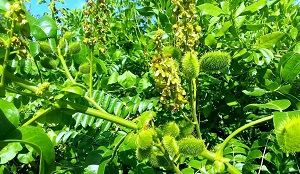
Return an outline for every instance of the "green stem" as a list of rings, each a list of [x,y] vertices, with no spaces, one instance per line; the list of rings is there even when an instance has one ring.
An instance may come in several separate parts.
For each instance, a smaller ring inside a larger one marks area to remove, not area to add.
[[[224,164],[228,165],[227,166],[227,171],[232,174],[240,174],[242,173],[229,163],[228,162]]]
[[[38,113],[34,116],[32,118],[22,125],[23,126],[27,126],[43,115],[44,115],[55,109],[56,108],[50,107],[45,110],[39,111],[41,112],[35,112]]]
[[[194,123],[196,127],[197,138],[202,139],[201,134],[200,127],[200,123],[198,122],[196,110],[196,79],[194,78],[189,81],[189,87],[190,99],[190,103],[192,115]]]
[[[93,47],[89,50],[91,50],[90,55],[90,72],[89,76],[90,74],[89,79],[89,94],[90,98],[92,98],[93,86]]]
[[[229,141],[236,135],[242,131],[256,124],[269,120],[273,118],[273,116],[268,116],[263,118],[262,118],[249,123],[239,128],[229,135],[223,142],[220,146],[216,153],[216,158],[222,158],[223,154],[223,151]]]
[[[29,82],[24,80],[23,79],[18,77],[11,73],[7,71],[5,71],[5,75],[7,79],[9,79],[18,85],[33,92],[36,92],[38,89],[39,88]]]
[[[64,70],[69,80],[74,84],[77,82],[75,81],[70,73],[70,72],[67,66],[64,58],[61,54],[61,51],[59,45],[57,51],[58,52],[58,56],[57,56],[60,60]]]
[[[12,19],[13,21],[11,23],[11,27],[8,31],[8,34],[9,38],[6,43],[7,45],[6,44],[5,55],[2,69],[1,84],[5,87],[6,85],[5,80],[6,72],[6,68],[8,63],[8,59],[10,54],[10,52],[12,41],[14,26],[14,19]]]
[[[102,111],[90,108],[89,107],[74,103],[73,103],[66,101],[58,101],[54,103],[54,106],[57,108],[61,108],[68,109],[83,113],[96,117],[104,119],[112,122],[123,126],[131,129],[136,130],[138,129],[137,124],[134,123],[134,122],[112,115]]]
[[[100,107],[102,106],[100,106],[95,102],[96,101],[91,98],[87,96],[84,96],[84,98],[88,101],[97,109],[101,111],[106,113],[106,111],[102,108]]]

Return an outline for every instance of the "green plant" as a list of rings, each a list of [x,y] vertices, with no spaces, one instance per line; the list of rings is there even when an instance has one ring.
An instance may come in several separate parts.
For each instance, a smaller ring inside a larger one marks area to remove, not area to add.
[[[60,0],[40,1],[49,4],[50,15],[45,14],[38,19],[30,15],[21,1],[12,1],[2,0],[0,4],[0,95],[0,161],[2,173],[97,173],[234,173],[300,173],[297,159],[300,145],[296,138],[299,127],[299,42],[299,7],[291,1],[244,0],[212,1],[172,0],[154,1],[150,0],[136,1],[119,1],[89,0],[82,9],[70,10],[56,8],[56,3],[64,3]]]

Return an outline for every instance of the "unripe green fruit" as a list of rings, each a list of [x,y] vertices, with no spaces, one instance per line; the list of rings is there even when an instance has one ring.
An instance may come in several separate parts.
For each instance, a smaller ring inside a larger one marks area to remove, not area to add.
[[[300,128],[300,117],[296,117],[298,118],[291,118],[286,121],[276,130],[276,134],[278,143],[282,150],[286,153],[291,153],[300,152],[300,140],[299,136]]]
[[[57,67],[57,62],[53,59],[48,57],[44,57],[40,59],[40,62],[43,67],[49,69],[56,69]]]
[[[150,157],[151,153],[153,153],[152,147],[150,147],[146,149],[137,148],[136,153],[136,155],[137,159],[141,161],[145,159]]]
[[[137,146],[137,147],[142,149],[146,149],[152,146],[153,142],[153,138],[152,140],[153,135],[153,131],[152,131],[148,129],[149,130],[144,130],[140,132],[139,133],[136,140]]]
[[[43,53],[47,54],[51,54],[53,52],[51,47],[49,43],[44,41],[40,42],[39,43],[40,49]]]
[[[80,65],[79,68],[79,72],[81,72],[83,74],[89,74],[90,72],[90,67],[89,63],[84,63]]]
[[[180,131],[179,126],[174,122],[170,122],[166,124],[165,124],[163,128],[163,134],[164,136],[169,135],[175,137],[175,138],[179,135]]]
[[[199,74],[199,64],[198,60],[197,55],[191,52],[187,52],[182,59],[182,64],[183,72],[185,76],[187,79],[191,79],[196,78]]]
[[[63,36],[63,38],[67,40],[67,41],[71,41],[72,37],[72,32],[68,31],[69,32],[65,32]]]
[[[200,70],[206,72],[220,71],[221,70],[229,66],[230,64],[231,59],[229,53],[219,51],[221,52],[211,52],[204,54],[201,58],[199,64],[200,62]]]
[[[185,121],[181,123],[180,126],[180,133],[181,131],[180,136],[182,137],[186,137],[190,135],[191,135],[194,130],[194,124],[193,124],[190,122]]]
[[[154,154],[156,153],[152,153],[150,157],[149,156],[149,160],[150,164],[154,166],[155,167],[163,167],[168,169],[172,166],[168,161],[165,156],[158,156]]]
[[[162,140],[163,145],[164,147],[171,156],[173,156],[177,154],[178,154],[179,150],[179,148],[176,141],[174,137],[167,135],[168,136],[164,136]]]
[[[178,143],[179,148],[179,152],[185,155],[197,156],[201,155],[201,154],[205,148],[204,141],[199,139],[193,138],[182,138]]]
[[[66,40],[63,38],[62,37],[59,41],[59,43],[60,49],[64,49],[66,46]]]
[[[79,42],[74,42],[70,44],[68,49],[68,53],[71,54],[77,54],[81,51],[81,47]]]
[[[218,173],[223,173],[225,170],[225,166],[223,162],[219,161],[215,161],[213,164],[214,170],[215,173],[220,174]]]

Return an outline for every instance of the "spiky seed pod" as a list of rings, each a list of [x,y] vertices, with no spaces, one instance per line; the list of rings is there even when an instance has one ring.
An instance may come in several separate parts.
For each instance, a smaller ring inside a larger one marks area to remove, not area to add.
[[[79,72],[81,72],[83,74],[89,74],[90,72],[90,67],[89,63],[86,62],[86,63],[81,64],[79,67]]]
[[[179,126],[174,122],[170,122],[166,124],[165,124],[163,128],[163,134],[164,136],[169,135],[175,138],[179,135],[180,131]]]
[[[40,49],[43,53],[47,54],[51,54],[53,52],[51,47],[49,43],[44,41],[40,42],[39,43]]]
[[[178,154],[179,150],[179,148],[176,141],[174,137],[167,135],[168,136],[164,136],[162,140],[163,145],[164,147],[171,156],[176,156],[174,155]]]
[[[151,153],[153,153],[152,147],[150,147],[145,149],[137,148],[136,151],[136,155],[137,159],[141,161],[150,157]]]
[[[187,79],[191,79],[196,78],[199,74],[199,64],[198,59],[196,54],[192,52],[187,52],[182,59],[182,64],[183,72],[185,76]]]
[[[149,156],[149,160],[150,164],[154,166],[155,167],[163,167],[167,169],[171,168],[172,165],[169,162],[166,158],[165,156],[158,156],[154,154],[156,153],[152,153],[150,157]]]
[[[214,168],[214,172],[218,174],[220,173],[224,173],[225,169],[225,166],[223,162],[219,161],[214,161],[213,166]]]
[[[283,122],[276,131],[277,140],[279,145],[284,152],[287,153],[291,153],[300,152],[300,140],[299,136],[300,128],[300,117],[293,117],[295,118],[291,118]]]
[[[191,135],[194,130],[194,124],[193,124],[190,122],[185,121],[181,123],[179,127],[180,127],[180,136],[183,137],[183,138],[188,136]]]
[[[229,66],[230,64],[231,59],[229,53],[225,52],[218,51],[216,52],[210,52],[205,54],[201,57],[199,62],[200,66],[200,70],[206,72],[210,72],[219,71]]]
[[[139,133],[136,140],[137,147],[142,149],[146,149],[152,146],[153,142],[153,138],[152,140],[153,135],[153,131],[152,131],[148,129],[149,130],[143,130],[140,132]]]
[[[49,69],[56,69],[57,65],[57,62],[53,59],[49,57],[44,57],[40,59],[40,62],[43,67]]]
[[[48,90],[49,90],[50,86],[50,83],[48,82],[44,82],[44,83],[40,85],[40,86],[36,92],[36,95],[41,96]]]
[[[63,36],[64,39],[68,41],[71,41],[72,37],[72,32],[68,31],[69,32],[65,32]]]
[[[179,148],[179,152],[185,155],[197,156],[201,155],[201,154],[205,148],[205,145],[203,140],[198,139],[188,137],[190,138],[185,138],[181,139],[178,143]]]
[[[77,54],[81,51],[81,47],[79,42],[74,42],[70,44],[68,49],[68,53],[71,54]]]

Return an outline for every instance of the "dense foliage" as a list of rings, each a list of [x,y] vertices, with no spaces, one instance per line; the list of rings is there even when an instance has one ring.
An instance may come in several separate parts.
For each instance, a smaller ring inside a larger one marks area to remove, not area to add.
[[[123,0],[89,0],[82,9],[56,9],[56,3],[64,3],[63,0],[39,1],[47,4],[51,12],[35,18],[25,7],[22,0],[0,0],[0,168],[0,173],[115,173],[185,173],[300,173],[299,161],[300,141],[298,133],[300,129],[300,95],[299,91],[300,55],[300,8],[290,0],[209,0],[202,1],[192,0],[143,0],[139,1]]]

